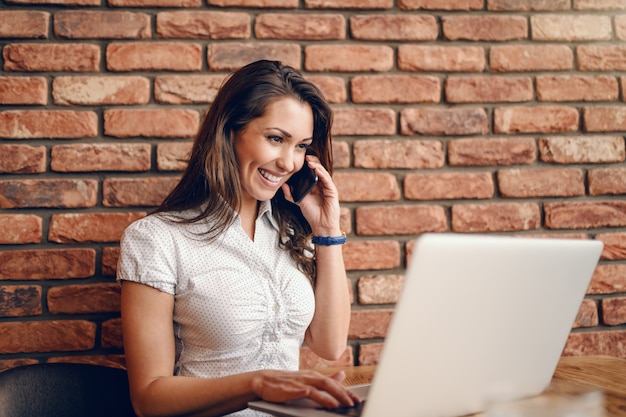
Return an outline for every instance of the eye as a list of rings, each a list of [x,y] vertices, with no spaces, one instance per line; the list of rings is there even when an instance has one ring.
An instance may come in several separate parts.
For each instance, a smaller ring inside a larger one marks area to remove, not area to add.
[[[310,144],[302,143],[301,143],[297,145],[297,148],[300,150],[306,151],[310,148]]]
[[[283,140],[284,139],[280,136],[274,135],[269,135],[268,134],[267,139],[273,142],[282,142]]]

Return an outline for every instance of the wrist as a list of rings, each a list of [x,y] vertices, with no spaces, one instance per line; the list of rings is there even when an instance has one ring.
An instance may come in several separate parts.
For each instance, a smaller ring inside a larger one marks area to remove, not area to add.
[[[312,238],[312,243],[319,246],[324,246],[341,245],[346,243],[346,236],[345,232],[342,232],[338,234],[328,235],[314,235]]]

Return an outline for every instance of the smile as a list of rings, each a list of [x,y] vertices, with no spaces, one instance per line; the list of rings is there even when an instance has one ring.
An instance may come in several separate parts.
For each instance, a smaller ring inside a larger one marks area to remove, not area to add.
[[[281,176],[277,176],[273,175],[262,169],[260,169],[258,170],[261,175],[262,176],[269,181],[273,183],[279,183],[282,178]]]

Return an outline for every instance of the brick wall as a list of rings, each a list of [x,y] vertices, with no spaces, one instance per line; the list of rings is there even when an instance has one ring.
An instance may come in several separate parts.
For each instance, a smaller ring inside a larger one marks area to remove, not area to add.
[[[350,236],[344,250],[354,301],[349,348],[339,363],[376,363],[415,237],[424,232],[472,232],[601,239],[606,246],[564,354],[605,354],[626,357],[626,173],[624,133],[626,129],[626,3],[621,0],[4,0],[0,14],[0,322],[0,368],[36,361],[85,361],[123,364],[119,311],[119,289],[114,280],[120,235],[125,227],[151,210],[175,184],[202,115],[227,72],[258,58],[278,59],[301,70],[323,90],[335,110],[336,181],[341,194],[344,228]],[[322,363],[304,347],[303,367]]]

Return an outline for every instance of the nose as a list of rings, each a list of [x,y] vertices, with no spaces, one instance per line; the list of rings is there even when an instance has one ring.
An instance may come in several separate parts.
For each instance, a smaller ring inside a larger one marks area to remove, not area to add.
[[[287,173],[293,172],[296,168],[297,160],[296,156],[293,150],[287,149],[282,151],[277,161],[277,167],[283,170]]]

